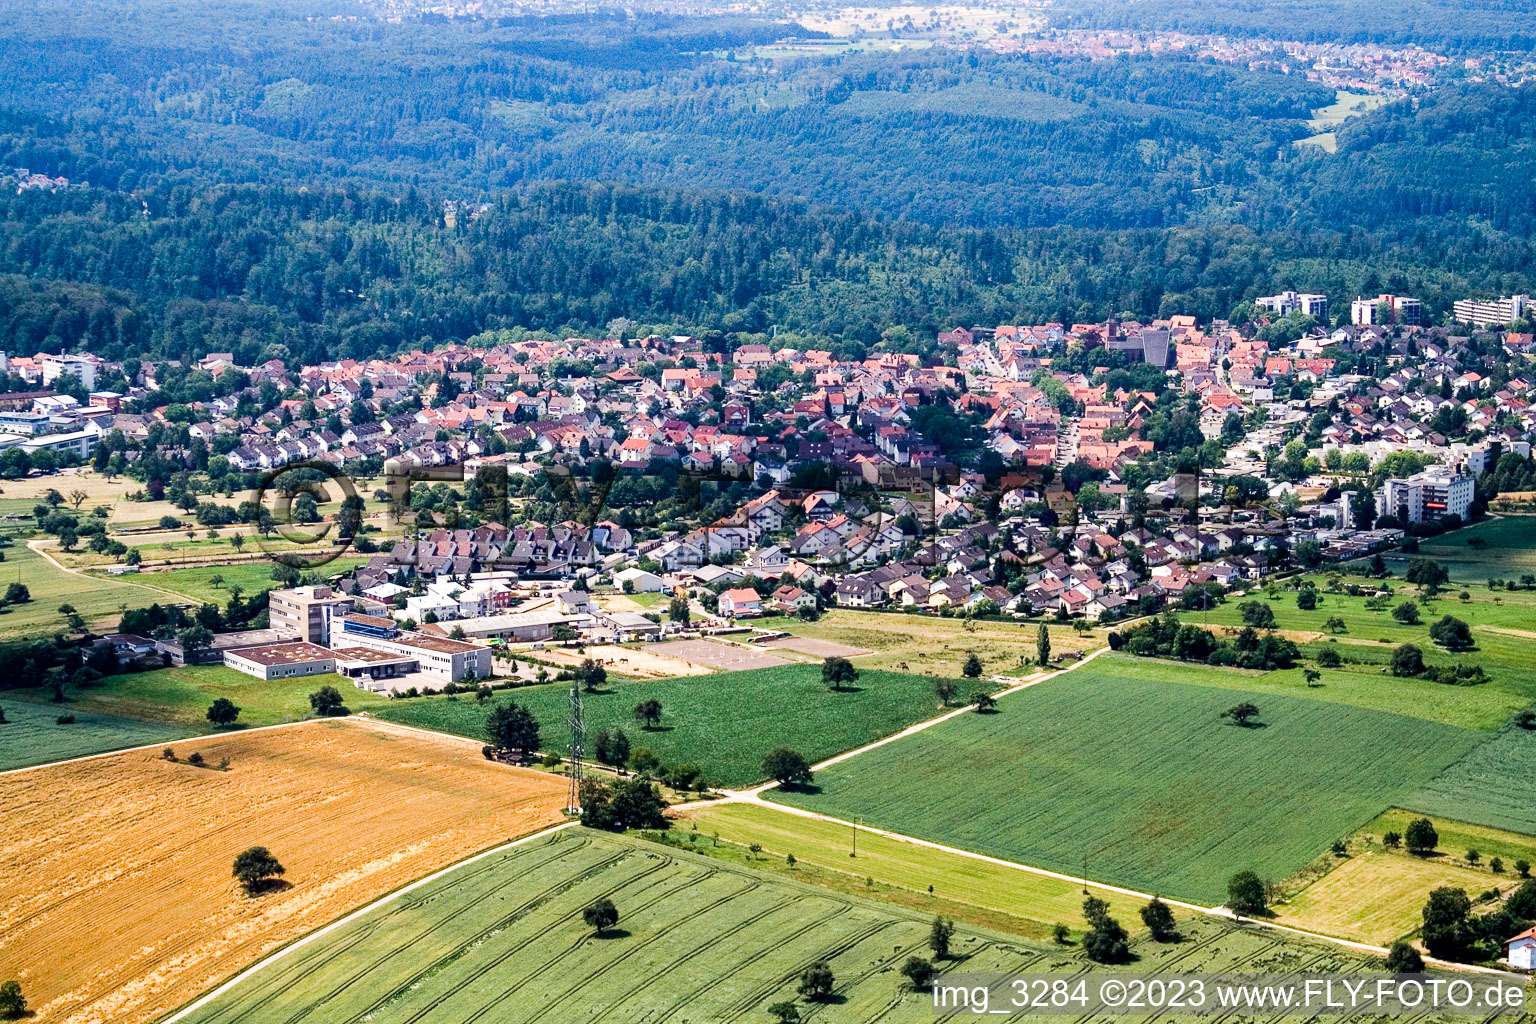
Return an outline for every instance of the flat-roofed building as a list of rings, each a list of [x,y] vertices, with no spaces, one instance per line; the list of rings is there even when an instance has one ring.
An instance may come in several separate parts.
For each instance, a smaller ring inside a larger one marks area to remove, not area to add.
[[[363,647],[336,647],[331,649],[335,659],[335,671],[340,675],[351,680],[357,685],[366,689],[383,691],[394,689],[389,685],[377,685],[382,681],[391,680],[420,671],[419,659],[411,655]]]
[[[336,660],[332,650],[306,641],[287,641],[279,643],[240,648],[223,652],[226,666],[263,680],[307,676],[327,673],[335,671]]]
[[[472,676],[477,679],[489,678],[491,671],[491,648],[485,644],[401,630],[390,620],[353,613],[332,620],[331,645],[334,649],[363,648],[416,660],[418,671],[440,683],[463,681]]]
[[[533,642],[551,639],[556,626],[567,625],[580,631],[591,625],[593,616],[586,614],[569,614],[551,609],[517,613],[507,613],[453,621],[451,629],[461,629],[466,637],[478,639],[496,639],[514,642]]]
[[[313,585],[269,592],[269,624],[274,628],[306,641],[323,644],[330,640],[332,619],[352,611],[354,603],[352,596],[338,593],[328,586]]]

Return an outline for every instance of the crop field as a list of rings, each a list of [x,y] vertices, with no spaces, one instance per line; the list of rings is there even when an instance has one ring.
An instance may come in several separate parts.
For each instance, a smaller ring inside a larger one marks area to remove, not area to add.
[[[1487,742],[1475,748],[1398,804],[1403,807],[1431,815],[1536,836],[1536,801],[1532,797],[1531,780],[1536,769],[1536,731],[1510,726]]]
[[[1401,853],[1389,853],[1378,850],[1366,850],[1342,860],[1332,870],[1276,909],[1280,922],[1321,933],[1385,946],[1417,930],[1422,922],[1421,910],[1434,888],[1449,886],[1465,889],[1473,898],[1499,881],[1486,873]],[[1505,875],[1506,886],[1513,875]]]
[[[333,720],[258,733],[178,742],[176,763],[153,752],[134,752],[0,776],[0,805],[7,808],[7,840],[0,848],[0,977],[18,978],[41,1021],[152,1020],[276,947],[390,890],[492,845],[562,820],[563,785],[550,777],[485,761],[472,743]],[[282,886],[253,899],[242,894],[230,874],[234,855],[257,844],[267,846],[286,869]],[[213,766],[229,757],[228,770],[193,766],[184,759],[196,750]],[[102,943],[104,924],[113,936],[108,950]]]
[[[819,1007],[800,1001],[800,1013],[834,1024],[933,1020],[931,997],[908,991],[898,969],[910,955],[925,955],[929,917],[629,838],[576,829],[541,838],[477,862],[374,908],[356,921],[267,965],[187,1017],[194,1024],[321,1024],[357,1020],[377,1024],[429,1020],[437,1024],[467,1024],[474,1021],[618,1024],[634,1021],[761,1022],[768,1005],[794,998],[799,973],[815,959],[827,959],[836,979],[834,1000]],[[1213,921],[1194,921],[1184,942],[1162,945],[1139,941],[1137,971],[1246,969],[1264,971],[1361,969],[1364,962],[1344,952]],[[1077,972],[1091,967],[1074,946],[1043,948],[961,926],[954,938],[966,972]],[[599,937],[581,921],[581,909],[599,897],[611,898],[619,913],[617,926]]]
[[[602,692],[582,695],[589,746],[594,732],[623,728],[634,748],[647,747],[667,765],[696,764],[713,786],[738,787],[760,781],[762,757],[781,745],[797,750],[812,763],[875,740],[942,712],[929,677],[862,670],[854,689],[833,693],[821,682],[819,665],[786,665],[773,668],[681,678],[612,683]],[[388,720],[480,739],[489,706],[464,697],[397,699],[373,712]],[[567,683],[499,692],[494,699],[514,701],[529,708],[538,720],[546,747],[564,748],[569,707]],[[663,715],[658,729],[644,731],[631,715],[636,702],[652,698],[662,701]]]
[[[813,868],[843,876],[843,883],[866,888],[869,880],[901,893],[904,900],[919,907],[940,900],[934,911],[981,926],[1041,940],[1050,939],[1052,925],[1064,922],[1076,933],[1082,929],[1082,883],[1038,875],[864,831],[856,839],[847,825],[752,804],[723,804],[688,813],[688,832],[679,824],[670,837],[685,837],[696,847],[709,853],[716,838],[739,848],[758,844],[763,850],[752,862],[773,865],[773,870],[803,877]],[[1138,912],[1142,903],[1094,886],[1094,894],[1110,902],[1112,912],[1133,935],[1144,931]],[[796,857],[795,867],[782,866],[787,854]]]
[[[836,608],[812,624],[781,616],[763,621],[764,627],[854,647],[871,653],[858,656],[854,663],[861,668],[876,668],[941,676],[957,676],[968,654],[974,652],[983,662],[986,675],[1019,675],[1035,671],[1037,622],[1020,623],[973,620],[969,631],[964,620]],[[1104,644],[1104,631],[1083,635],[1052,624],[1050,631],[1053,654],[1091,650]]]
[[[196,729],[83,712],[73,704],[60,705],[13,699],[13,692],[0,691],[0,704],[8,723],[0,726],[0,771],[127,747],[162,742],[184,736]],[[75,723],[60,725],[55,720],[62,714],[74,714]]]
[[[1165,664],[1162,680],[1127,674],[1128,657],[1110,656],[1000,701],[997,714],[968,714],[816,774],[817,792],[771,792],[770,797],[822,813],[1049,869],[1207,903],[1221,903],[1229,875],[1247,867],[1277,882],[1421,785],[1482,740],[1482,733],[1403,716],[1281,695],[1180,684],[1182,666]],[[1263,727],[1241,728],[1219,718],[1221,712],[1244,698],[1257,703]]]
[[[1510,516],[1485,522],[1439,537],[1421,541],[1420,554],[1445,562],[1454,580],[1484,580],[1488,577],[1510,579],[1526,573],[1536,573],[1536,516]]]

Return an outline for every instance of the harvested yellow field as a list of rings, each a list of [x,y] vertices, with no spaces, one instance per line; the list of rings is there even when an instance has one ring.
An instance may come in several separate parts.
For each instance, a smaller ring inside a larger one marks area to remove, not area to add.
[[[554,777],[485,761],[475,743],[361,720],[342,720],[177,742],[175,763],[152,751],[136,751],[0,776],[0,806],[6,807],[6,838],[0,848],[0,978],[18,978],[37,1022],[141,1022],[155,1019],[275,948],[418,877],[482,850],[563,820],[564,784]],[[286,869],[282,885],[254,899],[244,895],[230,873],[235,855],[254,845],[267,846]],[[185,761],[195,750],[212,766],[229,757],[228,770],[192,766]]]
[[[1423,858],[1368,849],[1345,860],[1278,909],[1281,922],[1325,934],[1387,946],[1421,926],[1421,911],[1433,889],[1448,886],[1465,889],[1473,897],[1494,885],[1491,875],[1445,862],[1442,858]]]

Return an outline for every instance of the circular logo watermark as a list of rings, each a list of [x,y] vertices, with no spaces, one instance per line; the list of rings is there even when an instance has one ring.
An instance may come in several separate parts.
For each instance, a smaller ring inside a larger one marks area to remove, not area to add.
[[[358,498],[357,488],[350,476],[333,464],[319,460],[305,460],[264,472],[250,494],[258,515],[257,542],[271,560],[302,570],[317,568],[334,560],[351,548],[355,526],[348,528],[347,500]],[[333,500],[340,500],[343,509],[334,520],[328,521],[320,517],[318,507]]]

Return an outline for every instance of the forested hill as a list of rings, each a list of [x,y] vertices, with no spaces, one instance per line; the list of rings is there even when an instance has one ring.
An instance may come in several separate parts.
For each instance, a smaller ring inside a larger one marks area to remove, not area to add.
[[[1475,54],[1491,51],[1529,51],[1536,47],[1536,23],[1529,0],[1264,0],[1141,0],[1129,4],[1121,0],[1057,0],[1049,13],[1053,25],[1063,28],[1112,28],[1145,31],[1157,30],[1273,38],[1307,42],[1416,44],[1442,52]]]
[[[1238,303],[1300,280],[1339,296],[1382,289],[1423,296],[1434,310],[1468,290],[1530,279],[1489,268],[1533,266],[1531,243],[1507,235],[1485,238],[1475,256],[1359,232],[1255,230],[1238,225],[1112,231],[1069,228],[986,231],[931,228],[758,196],[551,182],[504,194],[477,215],[460,214],[449,227],[440,199],[416,188],[399,193],[261,186],[166,186],[127,193],[87,188],[17,192],[0,184],[0,351],[30,352],[80,348],[111,358],[233,351],[242,365],[273,357],[310,362],[341,356],[368,357],[508,326],[600,332],[613,316],[663,328],[762,332],[773,326],[829,338],[851,355],[877,344],[924,347],[935,331],[958,323],[1096,320],[1115,313],[1225,315]]]

